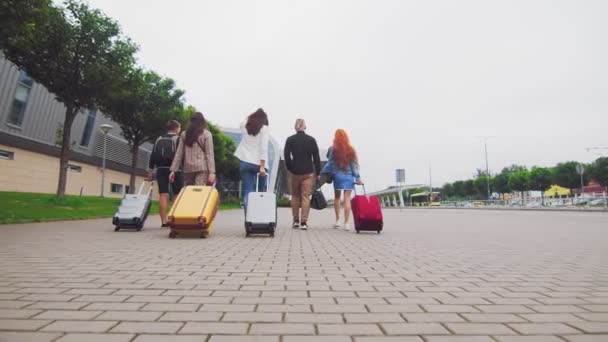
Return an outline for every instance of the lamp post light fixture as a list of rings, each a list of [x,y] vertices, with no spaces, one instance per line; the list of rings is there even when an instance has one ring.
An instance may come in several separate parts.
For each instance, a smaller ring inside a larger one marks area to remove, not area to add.
[[[101,189],[101,197],[104,197],[105,179],[106,156],[107,144],[107,138],[108,132],[114,127],[111,125],[107,124],[103,124],[100,126],[100,130],[104,135],[104,140],[102,160],[102,168]]]

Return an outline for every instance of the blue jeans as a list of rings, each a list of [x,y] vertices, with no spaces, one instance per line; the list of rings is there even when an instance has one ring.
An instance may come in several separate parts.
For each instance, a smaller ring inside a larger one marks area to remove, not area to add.
[[[243,202],[245,210],[247,209],[247,205],[248,193],[256,191],[256,179],[259,172],[259,165],[254,164],[246,162],[240,161],[240,168],[239,168],[242,186],[242,190]],[[264,192],[266,191],[269,174],[267,172],[265,177],[260,177],[259,184],[259,192]]]

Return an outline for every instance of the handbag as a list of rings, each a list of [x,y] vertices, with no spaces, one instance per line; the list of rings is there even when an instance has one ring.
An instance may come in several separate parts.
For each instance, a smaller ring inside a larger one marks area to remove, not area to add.
[[[327,156],[328,160],[320,172],[320,178],[321,185],[326,184],[324,183],[330,184],[333,182],[334,178],[333,166],[333,162],[332,158],[333,158],[332,148],[331,147],[328,149]]]
[[[321,210],[326,208],[327,206],[327,202],[323,193],[320,186],[318,186],[316,190],[314,192],[311,197],[311,208],[315,209],[316,210]]]

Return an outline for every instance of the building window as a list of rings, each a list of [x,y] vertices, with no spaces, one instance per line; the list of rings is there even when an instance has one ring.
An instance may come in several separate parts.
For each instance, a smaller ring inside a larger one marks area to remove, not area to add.
[[[33,80],[29,77],[25,71],[20,70],[18,82],[11,110],[9,114],[8,123],[17,126],[21,127],[24,117],[27,101],[33,85]]]
[[[67,171],[78,172],[82,172],[82,167],[80,166],[75,165],[71,164],[68,164],[67,167]]]
[[[14,158],[14,152],[7,151],[1,150],[0,151],[0,159],[5,160],[13,160]]]
[[[121,184],[111,183],[111,193],[118,194],[123,194],[123,185]]]
[[[97,112],[96,109],[93,109],[89,110],[87,115],[86,122],[81,139],[80,144],[80,146],[84,147],[88,147],[89,145],[92,134],[93,129],[95,125],[95,120]]]

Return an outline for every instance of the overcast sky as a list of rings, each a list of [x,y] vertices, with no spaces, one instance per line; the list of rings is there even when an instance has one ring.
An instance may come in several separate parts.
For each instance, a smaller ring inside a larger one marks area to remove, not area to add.
[[[248,114],[262,106],[269,114],[272,134],[281,144],[293,131],[293,123],[298,116],[307,119],[309,131],[323,147],[330,145],[335,129],[345,128],[359,154],[363,178],[370,190],[378,190],[394,183],[394,168],[406,168],[408,183],[428,183],[431,163],[433,185],[472,177],[477,168],[485,168],[483,144],[479,136],[492,136],[488,143],[490,169],[493,173],[512,163],[549,166],[564,160],[591,161],[599,156],[584,149],[591,146],[608,147],[608,1],[564,0],[388,1],[380,0],[230,1],[173,0],[169,1],[131,0],[89,0],[90,4],[120,22],[124,32],[140,45],[139,59],[141,64],[176,80],[179,87],[186,91],[186,100],[218,125],[234,127]]]

